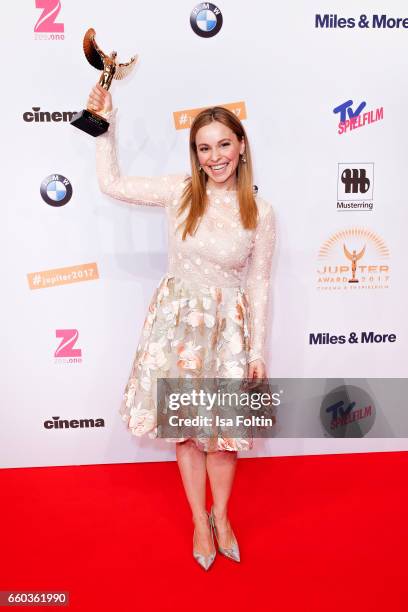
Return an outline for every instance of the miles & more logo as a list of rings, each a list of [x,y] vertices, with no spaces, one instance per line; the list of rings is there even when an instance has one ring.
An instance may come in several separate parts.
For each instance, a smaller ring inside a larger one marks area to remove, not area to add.
[[[390,17],[386,14],[373,14],[370,18],[365,14],[361,14],[357,20],[355,17],[340,17],[336,14],[315,14],[315,29],[343,29],[345,28],[352,29],[356,28],[365,30],[370,29],[408,29],[408,17]]]
[[[374,232],[364,228],[351,228],[337,232],[322,244],[318,254],[319,264],[317,268],[316,286],[317,290],[349,290],[372,289],[388,289],[390,279],[389,250],[383,239]]]

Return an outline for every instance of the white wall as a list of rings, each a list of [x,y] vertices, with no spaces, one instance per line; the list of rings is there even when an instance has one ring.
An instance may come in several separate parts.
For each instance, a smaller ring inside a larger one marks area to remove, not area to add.
[[[188,130],[175,130],[173,111],[244,100],[248,116],[245,122],[255,158],[256,182],[262,195],[273,203],[277,215],[279,236],[273,269],[273,292],[270,317],[268,376],[273,377],[360,378],[407,377],[406,201],[407,135],[407,29],[315,28],[315,16],[328,10],[325,2],[254,3],[232,0],[222,1],[223,28],[214,38],[201,38],[193,32],[188,21],[195,2],[178,1],[135,4],[129,1],[95,0],[80,4],[64,1],[56,21],[64,24],[63,40],[37,39],[33,28],[42,12],[32,3],[7,3],[2,39],[3,69],[2,121],[3,214],[7,216],[2,230],[4,291],[2,303],[5,334],[0,442],[2,467],[174,460],[174,447],[166,442],[131,437],[117,412],[147,307],[156,284],[166,270],[166,232],[164,211],[120,203],[100,194],[95,176],[94,139],[64,122],[24,122],[23,114],[38,105],[42,111],[77,111],[85,106],[89,90],[99,75],[85,60],[81,41],[88,26],[96,28],[98,43],[108,52],[115,49],[123,62],[138,52],[141,61],[130,78],[112,85],[113,98],[119,109],[119,150],[123,172],[148,175],[189,170],[187,147]],[[389,438],[378,422],[364,439],[289,439],[294,432],[283,428],[275,439],[257,442],[253,451],[242,456],[397,450],[408,448],[394,427]],[[323,265],[350,265],[342,251],[345,240],[349,249],[367,247],[361,264],[389,266],[388,288],[375,288],[375,279],[353,290],[350,283],[333,283],[337,290],[317,290],[317,269]],[[372,210],[337,210],[338,168],[369,166],[373,183]],[[99,279],[31,290],[27,278],[29,273],[96,263]],[[329,3],[332,13],[347,18],[386,13],[390,17],[408,16],[404,1]],[[334,108],[351,98],[354,109],[365,100],[365,112],[382,108],[384,118],[339,136]],[[396,334],[395,343],[309,345],[309,334],[323,332],[338,335],[371,331]],[[40,182],[55,172],[69,178],[74,193],[65,207],[51,207],[40,196]],[[75,347],[82,350],[82,363],[55,363],[56,329],[79,330]],[[103,418],[104,428],[55,430],[43,427],[54,416],[70,419]],[[376,243],[365,234],[354,240],[348,232],[355,227],[377,234],[390,253],[383,258]],[[334,233],[345,231],[327,260],[318,260],[319,249]],[[387,405],[378,388],[376,398],[386,413]]]

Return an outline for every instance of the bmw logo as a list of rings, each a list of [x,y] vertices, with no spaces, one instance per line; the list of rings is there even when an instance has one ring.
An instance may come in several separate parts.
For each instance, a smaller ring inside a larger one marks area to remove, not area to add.
[[[72,196],[72,186],[69,180],[61,174],[52,174],[45,178],[41,183],[40,192],[43,199],[49,205],[56,207],[61,207],[68,203]]]
[[[221,29],[223,22],[222,14],[219,8],[213,4],[204,2],[197,5],[195,7],[192,11],[190,17],[190,24],[194,32],[200,37],[209,38],[215,36]]]

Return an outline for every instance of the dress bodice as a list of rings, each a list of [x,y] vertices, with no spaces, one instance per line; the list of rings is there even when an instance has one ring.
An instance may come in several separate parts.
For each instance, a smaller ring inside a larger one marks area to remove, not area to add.
[[[221,189],[207,189],[208,206],[193,237],[188,234],[182,241],[182,230],[178,228],[189,213],[186,209],[181,217],[176,215],[188,174],[177,174],[153,177],[125,176],[121,174],[117,158],[116,141],[116,124],[117,108],[105,115],[110,123],[108,131],[96,138],[96,152],[97,176],[101,190],[110,196],[130,203],[163,207],[167,213],[168,241],[168,271],[191,282],[220,287],[243,287],[248,295],[251,317],[249,361],[259,358],[264,359],[264,344],[265,340],[271,264],[275,241],[275,222],[272,206],[257,194],[256,201],[259,213],[258,228],[250,230],[244,228],[241,222],[238,198],[236,191]]]

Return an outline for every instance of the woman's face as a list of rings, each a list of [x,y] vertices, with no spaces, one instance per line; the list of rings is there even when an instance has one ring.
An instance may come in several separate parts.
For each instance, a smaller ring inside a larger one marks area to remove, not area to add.
[[[235,173],[239,162],[239,156],[244,153],[245,147],[245,143],[239,141],[236,135],[229,127],[218,121],[213,121],[209,124],[202,127],[197,131],[196,138],[197,155],[200,164],[208,176],[207,185],[211,187],[231,189],[235,188],[236,177]]]

